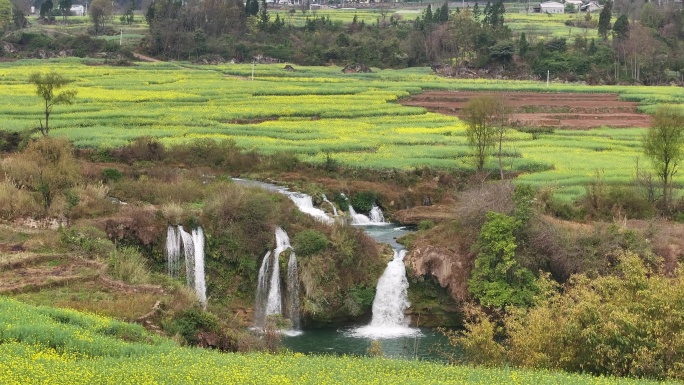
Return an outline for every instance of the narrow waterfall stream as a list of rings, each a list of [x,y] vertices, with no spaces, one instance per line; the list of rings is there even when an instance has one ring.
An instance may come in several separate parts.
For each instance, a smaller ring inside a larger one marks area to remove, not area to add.
[[[205,307],[207,303],[204,261],[205,257],[204,246],[205,241],[203,231],[201,227],[193,229],[191,233],[185,232],[183,226],[169,226],[167,230],[166,248],[167,264],[167,271],[169,275],[174,278],[179,278],[182,264],[181,257],[184,259],[185,272],[186,278],[186,285],[194,289],[198,299]]]
[[[260,330],[265,327],[268,315],[283,314],[283,294],[281,290],[281,279],[279,257],[285,250],[290,250],[287,272],[287,283],[285,296],[287,300],[286,313],[292,324],[291,330],[282,332],[292,335],[296,335],[299,328],[299,281],[296,256],[291,246],[287,233],[278,226],[275,231],[276,245],[275,249],[266,253],[264,257],[259,271],[255,305],[255,327]]]
[[[408,298],[408,283],[405,266],[403,260],[406,254],[406,249],[395,249],[393,260],[389,262],[387,267],[379,279],[372,308],[372,319],[369,325],[352,330],[350,335],[356,337],[375,338],[390,338],[422,335],[419,329],[409,327],[409,321],[404,313],[410,305]]]

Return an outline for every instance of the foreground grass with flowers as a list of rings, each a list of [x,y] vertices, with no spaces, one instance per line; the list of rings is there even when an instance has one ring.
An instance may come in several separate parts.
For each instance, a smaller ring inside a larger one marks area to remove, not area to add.
[[[129,324],[102,317],[69,310],[31,306],[0,296],[0,384],[7,384],[199,384],[483,384],[649,384],[655,382],[503,368],[493,369],[453,366],[425,362],[342,356],[310,356],[288,353],[274,355],[265,353],[227,354],[202,349],[179,347],[174,342],[150,335],[139,325]]]

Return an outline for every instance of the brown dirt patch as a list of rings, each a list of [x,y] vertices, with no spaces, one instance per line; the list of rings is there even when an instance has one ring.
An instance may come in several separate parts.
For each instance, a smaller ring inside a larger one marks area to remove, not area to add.
[[[462,110],[472,98],[485,95],[501,95],[506,98],[507,103],[512,110],[510,120],[518,127],[542,127],[576,129],[589,129],[601,127],[623,128],[634,127],[650,127],[652,122],[650,115],[642,114],[637,112],[638,103],[632,102],[620,101],[617,94],[597,93],[549,93],[527,92],[499,92],[459,91],[429,91],[401,101],[402,105],[423,107],[430,111],[449,115],[462,117]]]

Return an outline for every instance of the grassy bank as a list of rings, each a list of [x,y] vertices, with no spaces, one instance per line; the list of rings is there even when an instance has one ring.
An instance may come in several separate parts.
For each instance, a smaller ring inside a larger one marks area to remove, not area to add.
[[[649,384],[655,382],[584,376],[549,372],[508,369],[488,369],[459,366],[448,366],[424,362],[357,357],[309,356],[298,354],[223,354],[213,351],[178,347],[172,342],[147,334],[142,327],[69,310],[30,306],[0,296],[0,383],[7,384],[42,383],[99,384],[321,384],[552,384],[566,383],[581,384]]]

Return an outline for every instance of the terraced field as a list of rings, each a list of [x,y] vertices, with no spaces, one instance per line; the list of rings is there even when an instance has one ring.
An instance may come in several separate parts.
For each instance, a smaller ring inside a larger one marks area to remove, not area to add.
[[[73,106],[56,106],[50,119],[54,135],[66,135],[79,147],[109,148],[122,145],[141,136],[155,137],[167,145],[203,138],[234,140],[242,148],[263,153],[290,152],[307,162],[322,163],[329,157],[349,167],[391,168],[406,170],[425,166],[443,169],[472,169],[472,161],[464,133],[464,124],[457,117],[429,111],[423,107],[401,105],[398,101],[428,90],[470,92],[475,91],[542,92],[531,102],[519,94],[510,94],[512,100],[518,99],[520,112],[539,110],[538,100],[566,97],[555,93],[584,93],[596,103],[589,121],[606,122],[604,106],[606,93],[616,94],[618,99],[608,103],[630,102],[628,109],[650,114],[662,103],[684,107],[684,90],[677,87],[631,87],[613,86],[593,87],[571,84],[552,84],[547,87],[543,82],[445,79],[436,76],[427,68],[376,71],[368,74],[343,74],[340,67],[296,67],[294,72],[285,70],[282,65],[256,65],[252,82],[252,65],[199,66],[188,63],[140,63],[133,67],[110,67],[97,60],[66,59],[54,61],[22,61],[0,64],[0,128],[17,132],[36,127],[41,116],[41,103],[27,79],[31,72],[54,70],[75,81],[70,86],[79,93]],[[553,185],[561,197],[572,199],[584,193],[584,185],[593,179],[597,171],[601,171],[607,183],[627,183],[633,178],[636,158],[640,157],[644,122],[622,123],[623,128],[599,128],[583,131],[558,129],[540,135],[514,130],[507,138],[505,146],[507,168],[522,175],[519,180],[539,186]],[[566,114],[573,110],[556,106],[547,107]],[[676,183],[681,184],[684,179],[679,175]]]

